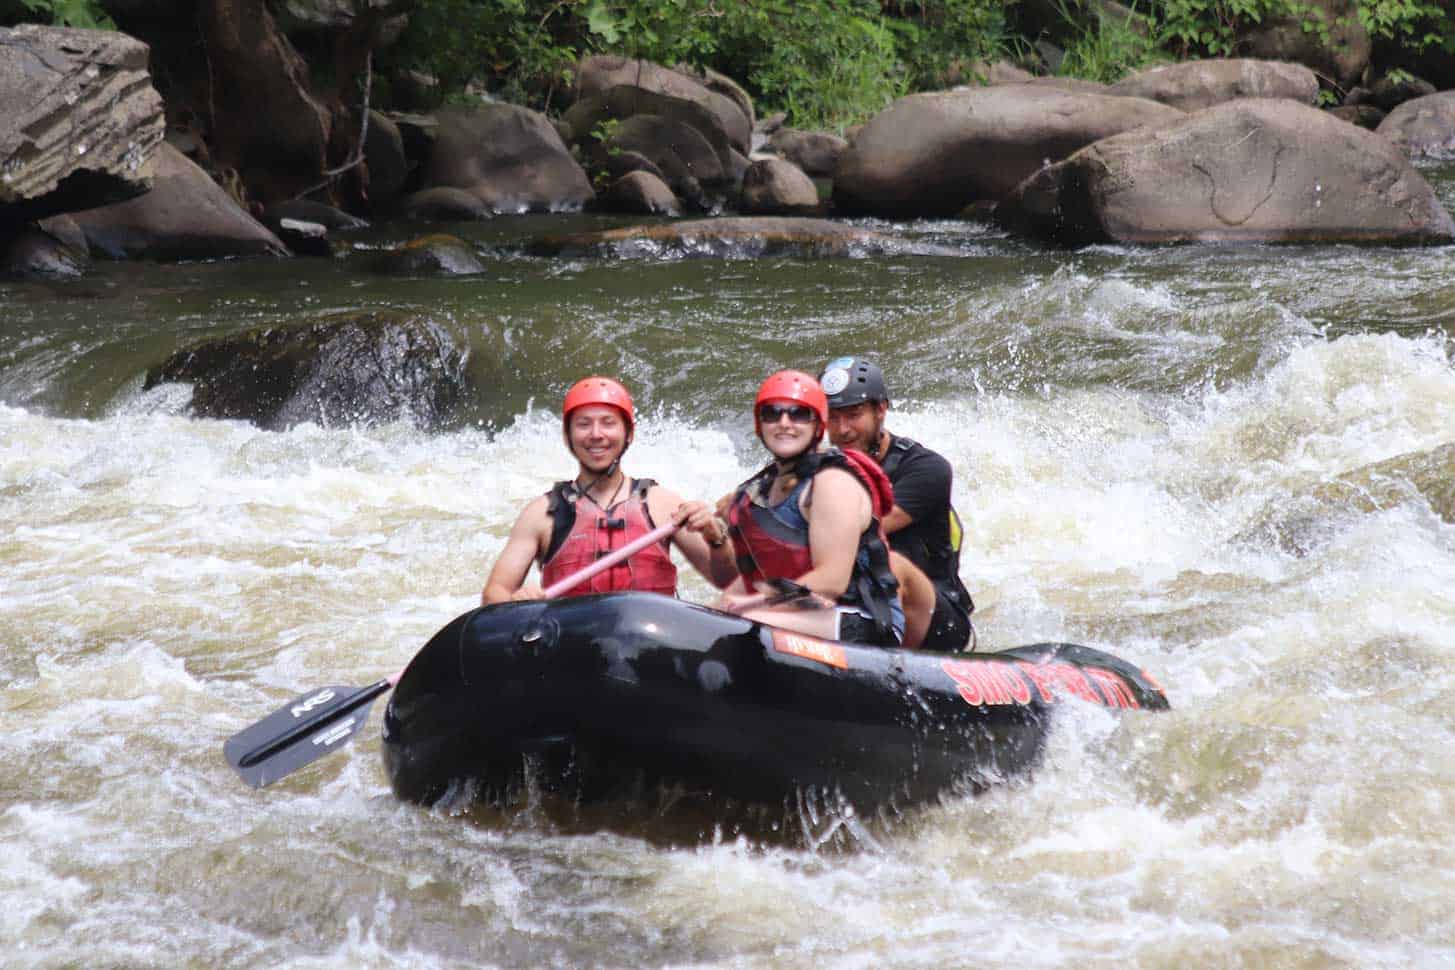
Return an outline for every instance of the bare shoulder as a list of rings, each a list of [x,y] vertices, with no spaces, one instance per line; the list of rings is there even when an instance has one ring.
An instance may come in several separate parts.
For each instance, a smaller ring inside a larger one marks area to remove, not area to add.
[[[830,514],[843,510],[855,510],[867,514],[871,507],[867,490],[853,473],[845,469],[835,467],[822,469],[814,475],[812,486],[801,507],[811,516],[814,508],[830,510]]]
[[[646,502],[653,519],[660,524],[668,520],[675,511],[684,501],[678,493],[655,483],[648,491],[646,497]]]
[[[532,535],[542,539],[548,539],[552,524],[548,508],[549,496],[541,495],[529,502],[521,511],[512,530],[512,535]]]
[[[852,489],[863,490],[863,486],[857,476],[847,469],[838,467],[821,468],[814,476],[814,488],[824,491],[831,491],[836,494]]]

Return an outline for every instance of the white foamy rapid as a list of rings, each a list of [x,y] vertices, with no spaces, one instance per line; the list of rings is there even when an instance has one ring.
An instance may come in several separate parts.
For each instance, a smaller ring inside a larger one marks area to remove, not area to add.
[[[347,749],[261,793],[241,786],[221,757],[222,741],[297,692],[324,684],[361,685],[398,670],[438,627],[471,605],[520,505],[571,471],[554,413],[536,409],[494,436],[471,430],[429,437],[410,429],[260,431],[244,424],[189,420],[137,401],[100,420],[65,420],[0,406],[0,890],[0,966],[538,967],[1438,967],[1455,965],[1455,512],[1399,459],[1455,455],[1455,376],[1441,339],[1387,335],[1296,339],[1253,378],[1179,396],[1101,387],[1017,394],[979,391],[899,404],[890,427],[939,448],[957,468],[955,497],[968,529],[963,571],[977,599],[983,647],[1066,639],[1107,649],[1146,668],[1168,687],[1174,711],[1121,717],[1072,706],[1057,726],[1046,762],[1031,779],[910,815],[855,853],[825,854],[733,842],[669,850],[616,834],[563,835],[528,824],[484,825],[394,802],[378,762],[377,722]],[[690,496],[715,499],[758,464],[737,427],[705,426],[661,412],[647,415],[627,465]],[[1373,497],[1351,505],[1320,490],[1343,475]],[[692,578],[685,595],[706,600],[707,585]]]

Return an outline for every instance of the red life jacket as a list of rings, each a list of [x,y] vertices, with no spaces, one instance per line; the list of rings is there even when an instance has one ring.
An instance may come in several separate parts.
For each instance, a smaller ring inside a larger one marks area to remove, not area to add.
[[[728,513],[729,528],[738,570],[750,588],[757,580],[776,578],[795,579],[813,568],[808,525],[798,501],[814,475],[823,468],[837,467],[849,470],[870,494],[873,514],[869,525],[861,535],[853,575],[840,603],[864,608],[885,631],[891,626],[891,602],[898,594],[898,584],[889,565],[887,543],[879,518],[893,507],[892,488],[879,466],[866,454],[832,448],[802,457],[795,470],[800,480],[785,501],[769,508],[752,502],[751,490],[767,486],[777,474],[776,465],[770,465],[739,487]]]
[[[558,482],[549,493],[548,511],[553,521],[552,536],[541,565],[541,583],[547,587],[571,575],[655,528],[646,503],[647,491],[657,483],[650,479],[639,479],[634,482],[627,498],[607,509],[602,509],[583,495],[574,482]],[[670,596],[676,596],[677,570],[670,557],[669,539],[653,544],[564,594],[569,596],[629,590],[655,592]]]

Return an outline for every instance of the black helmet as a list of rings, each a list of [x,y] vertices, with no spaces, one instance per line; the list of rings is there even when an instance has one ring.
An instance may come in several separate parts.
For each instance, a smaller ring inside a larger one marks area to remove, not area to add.
[[[827,364],[819,378],[819,382],[827,396],[829,409],[848,407],[867,401],[888,402],[889,396],[880,367],[872,362],[862,358],[842,357],[831,361]]]

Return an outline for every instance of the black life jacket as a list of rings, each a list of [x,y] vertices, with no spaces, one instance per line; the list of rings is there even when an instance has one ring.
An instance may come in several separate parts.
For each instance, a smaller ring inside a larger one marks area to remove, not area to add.
[[[947,527],[944,535],[927,538],[916,536],[914,549],[900,548],[900,552],[918,564],[922,561],[926,566],[923,570],[943,595],[964,609],[967,615],[974,612],[973,600],[959,576],[959,557],[963,539],[963,525],[953,506],[947,506]],[[892,481],[905,457],[915,449],[924,447],[912,439],[891,434],[891,441],[882,463],[883,470]],[[890,538],[891,547],[895,546],[896,538],[903,536],[904,529]]]

